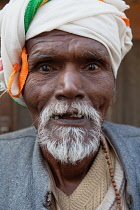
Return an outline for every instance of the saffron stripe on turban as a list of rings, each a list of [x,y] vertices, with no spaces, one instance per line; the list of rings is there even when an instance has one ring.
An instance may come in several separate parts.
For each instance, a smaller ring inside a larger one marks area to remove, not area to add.
[[[128,7],[123,0],[102,0],[104,1],[96,0],[47,0],[10,0],[6,7],[0,12],[1,52],[3,67],[3,71],[0,71],[0,79],[4,84],[7,89],[9,79],[13,71],[13,66],[18,65],[14,75],[13,81],[10,88],[11,95],[20,97],[18,98],[13,97],[17,102],[26,107],[26,105],[22,96],[21,89],[22,86],[23,88],[24,80],[19,87],[19,77],[22,81],[20,71],[21,67],[21,57],[23,49],[27,40],[36,36],[39,34],[56,29],[93,39],[103,44],[106,48],[109,54],[111,60],[113,72],[116,79],[119,64],[120,65],[121,61],[125,55],[130,49],[132,45],[131,41],[132,37],[131,29],[127,26],[129,23],[124,11]],[[25,79],[25,74],[23,74]]]

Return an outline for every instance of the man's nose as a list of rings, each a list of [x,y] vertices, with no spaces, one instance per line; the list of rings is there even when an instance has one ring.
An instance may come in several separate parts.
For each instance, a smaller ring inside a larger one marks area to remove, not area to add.
[[[65,98],[70,99],[83,99],[85,97],[85,93],[83,89],[83,85],[81,79],[80,73],[78,72],[70,71],[66,71],[68,72],[63,73],[59,78],[58,84],[56,92],[56,95],[55,95],[58,100],[61,100]]]

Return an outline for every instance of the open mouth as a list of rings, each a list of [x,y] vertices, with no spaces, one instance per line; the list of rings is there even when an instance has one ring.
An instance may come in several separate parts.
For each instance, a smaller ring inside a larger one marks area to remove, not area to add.
[[[70,120],[68,119],[73,120],[71,119],[75,120],[84,119],[84,115],[80,114],[76,113],[78,114],[72,113],[73,114],[67,113],[63,114],[59,114],[53,115],[53,117],[52,118],[56,120],[62,119],[66,119]]]
[[[57,113],[52,116],[51,119],[52,122],[58,125],[65,126],[84,126],[87,121],[88,121],[85,115],[81,114],[80,114],[77,112],[66,112],[68,113],[58,114]]]

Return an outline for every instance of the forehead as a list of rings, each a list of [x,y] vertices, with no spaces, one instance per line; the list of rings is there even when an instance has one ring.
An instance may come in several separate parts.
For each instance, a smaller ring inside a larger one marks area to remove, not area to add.
[[[28,53],[32,53],[32,50],[35,54],[36,50],[38,52],[44,52],[46,51],[52,53],[61,53],[65,55],[66,56],[68,52],[70,53],[74,51],[76,51],[74,53],[80,56],[81,56],[85,53],[93,53],[106,58],[109,60],[110,60],[108,52],[106,48],[102,44],[95,40],[89,38],[83,37],[58,30],[54,30],[50,32],[45,32],[33,38],[32,38],[26,42],[26,46],[27,50]]]

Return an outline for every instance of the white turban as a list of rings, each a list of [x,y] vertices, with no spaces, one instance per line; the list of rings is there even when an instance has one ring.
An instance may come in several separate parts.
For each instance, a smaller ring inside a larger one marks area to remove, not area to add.
[[[117,71],[122,59],[125,55],[130,49],[132,45],[131,39],[132,39],[131,29],[128,25],[128,20],[125,14],[124,15],[124,10],[129,8],[124,1],[120,0],[104,0],[104,2],[100,0],[52,0],[40,7],[38,9],[32,21],[26,34],[25,35],[24,21],[24,17],[27,6],[30,0],[12,0],[6,6],[0,13],[0,20],[1,42],[1,55],[3,66],[3,71],[0,71],[0,79],[4,84],[6,89],[8,82],[9,78],[12,73],[13,69],[13,65],[19,64],[18,71],[15,76],[12,84],[11,91],[14,95],[19,92],[18,79],[19,74],[21,66],[21,54],[26,41],[43,32],[50,31],[56,29],[64,31],[78,35],[96,40],[103,44],[106,48],[109,54],[111,60],[113,72],[116,79]],[[23,106],[26,106],[23,98],[21,93],[19,97],[13,99]]]

